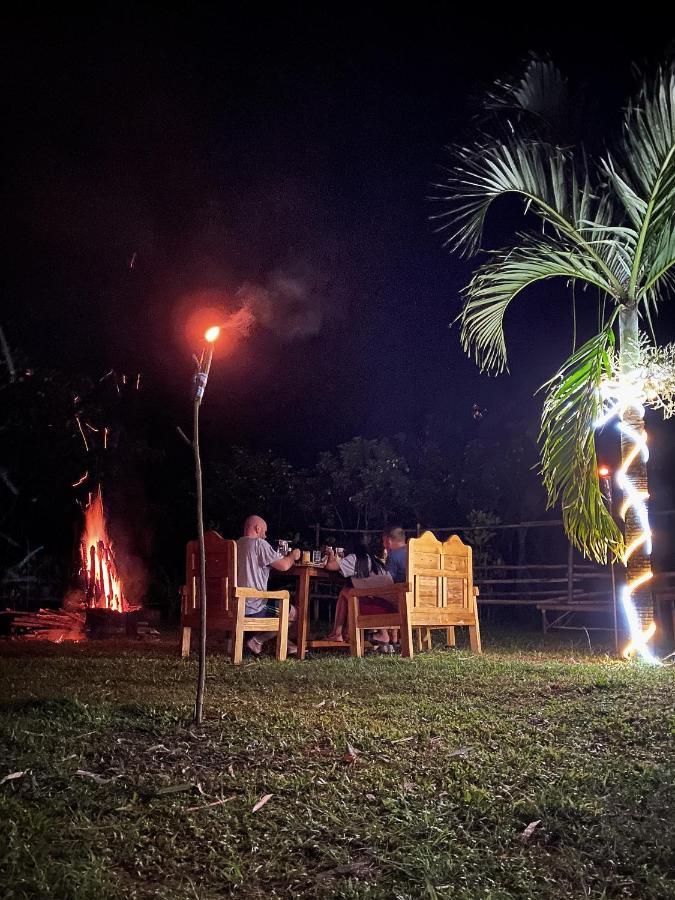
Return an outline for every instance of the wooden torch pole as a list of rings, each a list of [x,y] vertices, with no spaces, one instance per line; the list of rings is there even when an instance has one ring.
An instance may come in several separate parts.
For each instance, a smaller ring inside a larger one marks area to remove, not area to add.
[[[200,568],[199,592],[200,596],[200,634],[198,684],[196,697],[194,721],[196,725],[201,725],[203,718],[203,702],[205,690],[206,666],[206,569],[204,539],[203,506],[202,474],[199,444],[199,410],[204,394],[213,356],[213,346],[211,342],[206,352],[206,359],[204,363],[204,353],[199,361],[194,381],[193,436],[193,447],[195,467],[197,506],[197,520]]]

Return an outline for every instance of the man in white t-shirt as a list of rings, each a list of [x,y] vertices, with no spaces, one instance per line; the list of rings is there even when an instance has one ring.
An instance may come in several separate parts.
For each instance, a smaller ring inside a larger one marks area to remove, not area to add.
[[[269,572],[271,568],[281,572],[288,571],[300,557],[300,551],[294,548],[284,555],[273,549],[266,539],[267,531],[267,524],[260,516],[252,515],[247,518],[244,524],[244,534],[237,542],[237,584],[242,587],[258,588],[262,592],[267,590]],[[262,598],[246,598],[246,616],[269,617],[278,615],[276,603]],[[262,632],[253,635],[247,642],[248,649],[255,655],[260,655],[263,643],[275,637],[274,633]],[[289,622],[294,622],[296,618],[295,606],[290,606]],[[288,654],[297,653],[297,647],[289,641]]]

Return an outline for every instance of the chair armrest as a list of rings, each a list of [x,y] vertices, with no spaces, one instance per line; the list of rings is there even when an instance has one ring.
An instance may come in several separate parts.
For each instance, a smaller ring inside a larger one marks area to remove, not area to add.
[[[240,598],[282,599],[289,599],[290,595],[288,590],[272,591],[261,591],[257,588],[237,587],[235,589],[235,597]]]
[[[411,591],[411,586],[407,583],[396,583],[391,586],[372,588],[349,588],[347,594],[350,597],[376,597],[384,599],[397,599],[402,596],[404,596]]]
[[[478,596],[479,594],[479,588],[475,586],[473,588],[473,592],[474,596]]]

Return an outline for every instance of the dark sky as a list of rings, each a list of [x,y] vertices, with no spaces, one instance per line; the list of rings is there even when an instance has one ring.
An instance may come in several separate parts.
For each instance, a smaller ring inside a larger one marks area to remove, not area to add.
[[[6,33],[7,138],[11,150],[9,256],[2,323],[11,341],[32,364],[98,373],[140,371],[154,404],[185,425],[190,414],[191,351],[185,330],[190,311],[215,298],[235,309],[237,290],[285,291],[285,304],[228,357],[215,363],[203,419],[209,446],[232,440],[276,448],[300,463],[354,435],[419,434],[424,428],[473,427],[472,404],[485,408],[487,428],[514,417],[537,418],[531,395],[571,348],[570,300],[563,287],[547,287],[523,299],[507,320],[513,374],[497,379],[483,378],[461,353],[457,330],[449,328],[471,267],[448,255],[428,221],[430,187],[445,159],[444,145],[469,135],[474,98],[497,77],[518,72],[528,51],[550,52],[563,69],[598,93],[597,125],[612,127],[631,83],[630,64],[660,60],[671,38],[653,28],[612,35],[588,22],[565,33],[546,24],[460,19],[451,12],[410,11],[407,16],[329,8],[314,20],[294,11],[275,19],[257,7],[248,15],[231,6],[218,14],[197,5],[176,14],[112,8],[93,17],[26,18]],[[497,211],[489,235],[499,242],[513,223]]]

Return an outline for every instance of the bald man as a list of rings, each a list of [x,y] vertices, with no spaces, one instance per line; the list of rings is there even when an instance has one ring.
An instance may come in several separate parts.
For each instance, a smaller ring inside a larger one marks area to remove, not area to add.
[[[252,515],[247,518],[244,524],[243,535],[237,542],[237,582],[239,586],[256,588],[263,592],[267,590],[269,572],[271,568],[281,572],[288,571],[300,557],[300,551],[294,548],[284,555],[273,549],[266,539],[267,531],[267,523],[260,516]],[[246,616],[269,617],[278,615],[276,601],[268,601],[263,598],[246,598]],[[275,637],[274,633],[264,632],[254,634],[247,642],[248,649],[256,656],[260,655],[263,643]],[[294,622],[296,617],[295,606],[290,606],[289,622]],[[288,654],[297,653],[297,647],[289,641]]]

